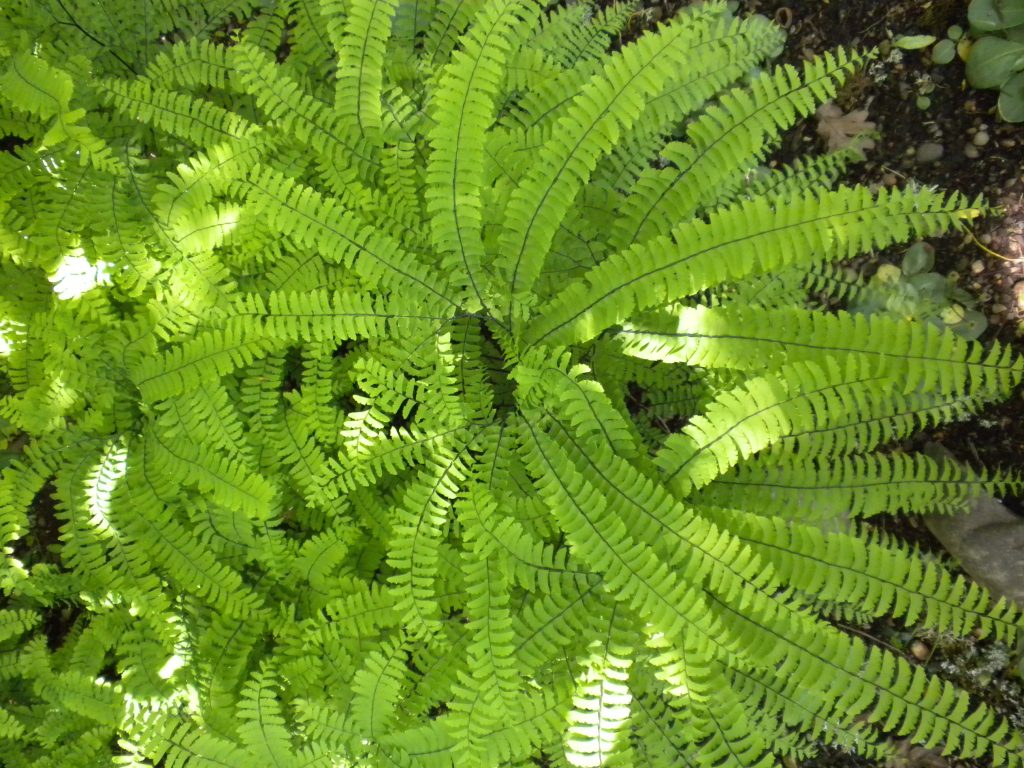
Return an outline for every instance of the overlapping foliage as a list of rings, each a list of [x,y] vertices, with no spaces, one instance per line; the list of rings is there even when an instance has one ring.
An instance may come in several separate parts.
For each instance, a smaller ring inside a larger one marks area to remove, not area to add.
[[[820,298],[850,291],[832,266],[855,254],[956,229],[985,212],[983,203],[930,189],[872,190],[835,184],[850,156],[839,153],[768,171],[761,166],[785,129],[830,98],[865,55],[836,50],[798,68],[771,65],[781,32],[762,18],[735,19],[717,2],[698,5],[628,45],[615,37],[635,8],[577,3],[345,0],[132,3],[16,0],[0,9],[0,127],[18,146],[0,157],[0,415],[7,451],[0,486],[0,760],[11,766],[225,766],[768,765],[827,743],[878,757],[886,734],[1004,765],[1022,765],[1022,738],[991,710],[907,661],[836,629],[828,616],[885,616],[946,631],[1016,636],[1020,613],[907,546],[864,530],[860,519],[881,512],[952,512],[981,489],[1021,488],[1017,476],[969,472],[891,447],[921,427],[959,418],[1008,393],[1021,377],[1021,360],[924,324],[824,310]]]

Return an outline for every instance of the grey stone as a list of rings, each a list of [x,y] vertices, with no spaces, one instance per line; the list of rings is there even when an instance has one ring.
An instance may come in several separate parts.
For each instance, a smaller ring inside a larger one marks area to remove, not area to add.
[[[972,499],[968,512],[957,515],[925,515],[925,523],[938,540],[958,561],[971,578],[997,596],[1003,596],[1014,601],[1019,605],[1024,605],[1024,521],[991,496],[985,495]],[[940,445],[932,443],[925,447],[925,453],[939,461],[953,461],[952,455]]]
[[[917,147],[915,155],[916,161],[922,164],[934,162],[938,160],[942,157],[944,150],[943,145],[933,142],[924,142]]]

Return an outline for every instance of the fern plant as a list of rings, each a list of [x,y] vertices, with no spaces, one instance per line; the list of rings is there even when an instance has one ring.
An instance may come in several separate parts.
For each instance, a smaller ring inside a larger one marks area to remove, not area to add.
[[[0,760],[7,766],[485,766],[514,765],[760,766],[810,754],[822,743],[881,758],[888,734],[999,765],[1023,765],[1021,737],[990,709],[900,657],[837,629],[829,618],[892,616],[906,624],[1013,639],[1021,624],[1018,610],[862,522],[878,512],[954,512],[980,490],[1020,489],[1016,474],[971,472],[890,447],[922,427],[963,417],[1011,391],[1022,361],[921,323],[827,311],[814,302],[849,290],[835,264],[862,251],[962,228],[986,206],[929,188],[878,191],[836,184],[849,156],[841,152],[756,174],[785,129],[830,98],[867,54],[834,50],[799,68],[769,65],[782,33],[763,18],[734,19],[720,3],[699,4],[628,45],[616,37],[635,7],[462,0],[247,0],[147,3],[12,0],[0,9],[0,126],[15,148],[0,156],[0,351],[5,466],[0,483]]]

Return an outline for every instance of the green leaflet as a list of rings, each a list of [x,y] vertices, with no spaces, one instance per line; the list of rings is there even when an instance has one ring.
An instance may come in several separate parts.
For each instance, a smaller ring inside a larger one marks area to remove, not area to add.
[[[920,324],[825,309],[864,289],[842,262],[864,251],[958,229],[987,210],[985,203],[930,189],[878,190],[836,184],[853,157],[847,151],[764,170],[781,132],[829,98],[873,54],[833,50],[799,68],[771,66],[783,34],[764,18],[734,19],[722,1],[691,5],[637,40],[639,4],[382,0],[291,0],[146,3],[12,0],[0,12],[0,118],[20,145],[0,157],[0,723],[0,764],[23,768],[105,765],[466,768],[531,765],[746,768],[804,759],[824,742],[881,762],[893,734],[970,759],[1024,768],[1023,739],[997,713],[908,661],[841,630],[822,616],[894,618],[909,626],[1016,640],[1021,611],[901,542],[871,533],[855,518],[887,513],[955,512],[980,492],[1019,493],[1024,480],[1012,470],[971,470],[892,448],[919,430],[971,415],[1017,386],[1024,364],[1005,347],[972,343]]]

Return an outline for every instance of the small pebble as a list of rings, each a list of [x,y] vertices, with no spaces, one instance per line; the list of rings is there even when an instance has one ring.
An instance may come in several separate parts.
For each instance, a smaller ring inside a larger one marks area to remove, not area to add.
[[[976,146],[972,144],[968,144],[964,149],[964,154],[970,159],[977,159],[980,155],[980,151]]]
[[[981,147],[986,145],[990,140],[990,136],[987,132],[979,130],[972,139],[972,143],[977,146]]]
[[[898,179],[896,175],[892,173],[887,173],[882,176],[881,182],[885,186],[890,187],[894,186],[898,184]]]
[[[992,235],[989,233],[984,233],[979,237],[979,241],[984,244],[987,245],[991,244],[992,240]]]
[[[923,164],[935,162],[942,157],[944,150],[943,145],[933,142],[924,142],[916,149],[916,161]]]
[[[1013,285],[1012,290],[1017,308],[1019,310],[1024,312],[1024,280],[1022,280],[1017,282]]]
[[[924,643],[916,639],[910,646],[910,651],[914,657],[921,661],[927,660],[931,654],[931,649]]]
[[[983,261],[979,259],[972,262],[971,266],[971,270],[973,274],[979,274],[984,271],[985,265]]]
[[[991,306],[991,312],[994,314],[1002,314],[1006,312],[1008,308],[1002,304],[996,303]]]

